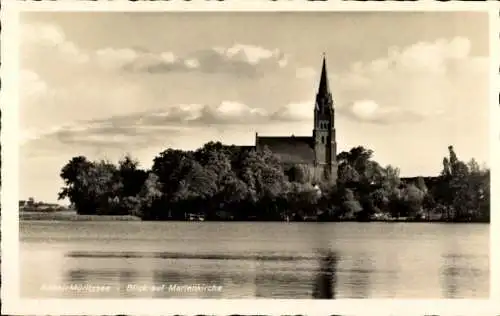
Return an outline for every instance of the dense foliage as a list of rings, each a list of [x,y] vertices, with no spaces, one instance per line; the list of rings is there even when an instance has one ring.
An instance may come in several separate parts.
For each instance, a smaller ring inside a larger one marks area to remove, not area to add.
[[[127,156],[116,165],[107,161],[90,161],[83,157],[75,157],[62,168],[61,176],[65,182],[59,197],[69,199],[79,214],[136,215],[145,220],[184,220],[192,218],[202,218],[206,220],[313,220],[325,221],[346,220],[390,220],[395,219],[461,221],[489,221],[489,197],[490,170],[481,167],[473,160],[468,163],[461,162],[450,145],[448,157],[443,159],[443,170],[438,177],[401,179],[397,168],[390,166],[383,167],[372,159],[373,151],[358,146],[338,155],[338,178],[336,182],[314,180],[314,170],[304,165],[286,166],[269,150],[258,151],[211,142],[196,151],[167,149],[155,157],[151,170],[142,170],[132,158]]]

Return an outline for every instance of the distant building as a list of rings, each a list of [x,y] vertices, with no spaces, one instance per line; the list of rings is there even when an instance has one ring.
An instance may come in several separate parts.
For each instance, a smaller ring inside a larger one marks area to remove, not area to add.
[[[64,209],[64,207],[58,204],[54,203],[50,203],[40,202],[42,201],[35,202],[33,198],[31,198],[27,200],[19,200],[19,210],[22,211],[59,211]]]
[[[402,184],[408,185],[409,184],[417,185],[419,178],[422,178],[425,184],[428,188],[429,189],[431,189],[437,186],[442,180],[440,176],[431,176],[423,177],[417,176],[419,177],[403,177],[400,179]]]
[[[338,168],[336,159],[337,153],[337,147],[335,127],[335,115],[333,98],[330,90],[327,72],[326,61],[326,57],[323,57],[322,67],[318,91],[316,95],[315,103],[313,108],[314,114],[312,136],[260,136],[256,132],[255,146],[241,146],[242,149],[252,149],[261,150],[267,147],[275,154],[279,156],[286,169],[295,166],[301,166],[311,170],[315,179],[323,179],[327,178],[336,181]]]

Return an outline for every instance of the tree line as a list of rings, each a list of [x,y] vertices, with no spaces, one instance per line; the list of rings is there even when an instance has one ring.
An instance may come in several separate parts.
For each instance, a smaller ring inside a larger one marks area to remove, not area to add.
[[[474,159],[466,163],[459,160],[452,146],[448,147],[449,155],[443,159],[443,170],[437,177],[405,179],[400,177],[398,168],[391,166],[383,167],[373,159],[373,151],[359,146],[338,155],[338,179],[317,181],[313,168],[306,165],[284,166],[276,155],[266,148],[260,151],[234,146],[225,146],[218,142],[209,142],[199,149],[192,151],[169,149],[157,154],[150,170],[141,169],[132,157],[126,156],[116,164],[106,160],[92,161],[82,156],[74,157],[63,167],[60,175],[65,182],[58,199],[68,198],[79,214],[116,215],[134,215],[146,220],[184,220],[192,218],[201,218],[205,220],[312,221],[428,220],[449,221],[477,221],[488,222],[490,217],[490,169],[479,166]]]

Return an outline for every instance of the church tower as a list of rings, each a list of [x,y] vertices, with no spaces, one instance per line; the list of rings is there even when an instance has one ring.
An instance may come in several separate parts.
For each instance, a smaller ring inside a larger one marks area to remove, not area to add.
[[[316,96],[314,112],[314,124],[313,135],[315,158],[315,166],[321,173],[323,178],[331,179],[333,181],[337,181],[337,160],[336,162],[337,149],[335,127],[335,117],[333,100],[329,85],[327,73],[326,58],[324,55],[321,74],[318,91]]]

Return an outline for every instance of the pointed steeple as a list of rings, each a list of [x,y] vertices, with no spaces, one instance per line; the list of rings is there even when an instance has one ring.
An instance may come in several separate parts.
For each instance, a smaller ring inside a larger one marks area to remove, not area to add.
[[[319,97],[320,96],[326,96],[331,93],[330,92],[329,84],[328,80],[326,62],[326,57],[324,52],[323,55],[323,61],[321,74],[318,92]]]

